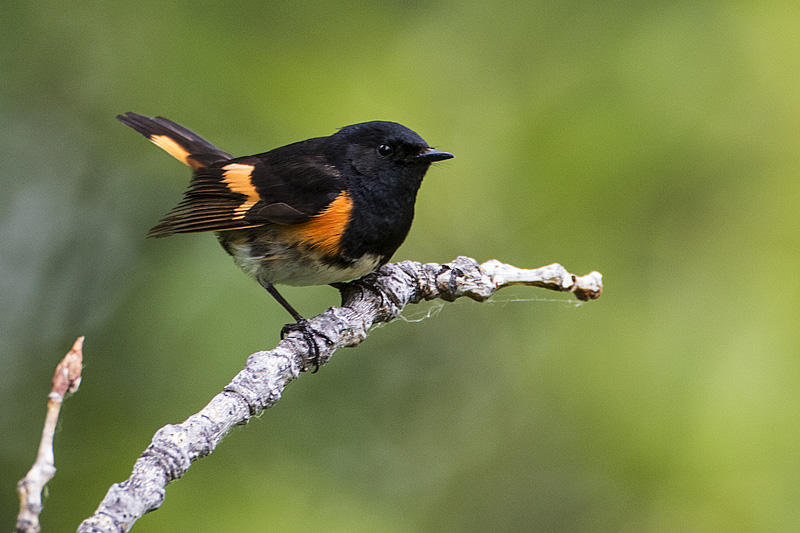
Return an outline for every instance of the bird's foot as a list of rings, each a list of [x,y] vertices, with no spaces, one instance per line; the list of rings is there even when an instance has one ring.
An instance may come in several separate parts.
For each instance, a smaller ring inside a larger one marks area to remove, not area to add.
[[[280,337],[282,339],[288,334],[292,332],[297,331],[301,333],[308,347],[314,367],[311,373],[316,373],[320,365],[320,352],[319,347],[314,337],[316,335],[321,337],[329,344],[334,344],[328,336],[321,332],[312,328],[308,320],[303,317],[295,323],[286,324],[281,328]]]

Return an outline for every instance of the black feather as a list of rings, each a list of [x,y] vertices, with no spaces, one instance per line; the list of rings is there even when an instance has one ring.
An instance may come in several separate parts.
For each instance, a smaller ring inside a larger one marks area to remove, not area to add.
[[[186,150],[192,159],[200,166],[206,166],[230,159],[231,155],[221,150],[208,141],[192,131],[164,117],[149,117],[131,112],[117,115],[117,119],[149,139],[155,135],[165,135],[169,137]]]

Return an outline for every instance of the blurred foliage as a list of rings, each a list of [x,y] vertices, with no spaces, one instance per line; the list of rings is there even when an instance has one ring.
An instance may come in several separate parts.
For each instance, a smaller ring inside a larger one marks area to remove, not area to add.
[[[139,521],[136,531],[758,531],[799,530],[800,288],[800,179],[800,6],[795,2],[347,2],[12,2],[5,3],[0,41],[0,143],[3,165],[0,205],[0,429],[0,522],[9,528],[18,507],[13,487],[34,459],[52,369],[79,333],[87,336],[82,390],[65,404],[56,441],[57,476],[50,484],[43,517],[45,531],[70,530],[92,512],[111,483],[123,480],[157,428],[195,412],[237,372],[249,352],[274,345],[286,313],[234,267],[209,234],[146,241],[142,235],[178,200],[189,171],[113,119],[126,110],[169,116],[237,155],[257,152],[363,120],[386,119],[404,123],[458,157],[430,170],[419,196],[415,226],[396,258],[444,262],[460,254],[532,267],[559,260],[575,273],[598,269],[606,275],[603,299],[579,307],[566,297],[524,288],[503,291],[491,303],[457,302],[419,323],[397,322],[378,330],[358,349],[341,351],[317,376],[304,375],[274,408],[227,438],[215,453],[169,487],[163,508]],[[339,302],[334,289],[286,288],[287,298],[309,316]]]

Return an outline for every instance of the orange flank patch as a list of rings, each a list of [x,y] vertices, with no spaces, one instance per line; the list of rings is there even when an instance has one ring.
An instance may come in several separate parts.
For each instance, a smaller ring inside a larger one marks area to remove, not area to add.
[[[352,200],[346,192],[341,192],[327,208],[310,220],[301,224],[291,226],[286,228],[287,235],[291,240],[319,248],[325,255],[334,255],[338,253],[341,238],[349,222],[352,209]]]
[[[190,153],[170,137],[166,135],[153,135],[148,139],[152,142],[172,156],[187,165],[194,166],[189,158]]]
[[[251,174],[254,169],[254,165],[249,165],[236,163],[232,163],[223,167],[223,181],[231,191],[247,196],[247,203],[252,202],[251,206],[260,199],[258,194],[254,186],[251,181]]]

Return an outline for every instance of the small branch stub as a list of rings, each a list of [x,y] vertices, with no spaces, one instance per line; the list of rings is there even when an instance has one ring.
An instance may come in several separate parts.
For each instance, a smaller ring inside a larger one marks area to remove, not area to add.
[[[184,475],[194,461],[211,453],[226,434],[236,425],[242,424],[278,402],[285,387],[313,364],[306,342],[299,333],[291,333],[272,350],[250,354],[244,369],[200,411],[179,424],[165,426],[156,432],[151,443],[135,463],[131,476],[125,481],[112,485],[94,514],[81,524],[78,531],[83,533],[127,532],[144,513],[157,509],[163,503],[167,483]],[[319,364],[324,365],[338,348],[359,345],[375,323],[392,321],[408,304],[439,298],[449,301],[465,296],[483,302],[496,291],[508,285],[521,284],[574,293],[581,300],[598,298],[602,290],[602,277],[597,271],[582,277],[571,274],[560,265],[554,264],[536,269],[521,269],[493,260],[481,265],[469,257],[459,257],[449,264],[421,263],[410,261],[384,265],[378,271],[353,282],[337,285],[342,295],[342,306],[331,308],[309,320],[319,351]]]
[[[553,290],[568,292],[573,292],[579,300],[586,301],[599,298],[602,292],[602,275],[598,272],[594,271],[582,276],[577,276],[568,272],[562,265],[555,263],[535,269],[521,269],[495,260],[491,260],[481,264],[481,269],[489,275],[497,288],[517,284],[536,286]]]
[[[24,478],[18,482],[17,489],[20,500],[20,509],[17,520],[17,532],[35,533],[40,531],[39,516],[42,510],[42,492],[44,487],[55,474],[56,470],[54,462],[53,441],[61,406],[67,392],[72,393],[77,391],[81,381],[83,336],[76,338],[72,348],[58,364],[53,377],[51,391],[48,397],[48,408],[37,457],[33,465]]]

